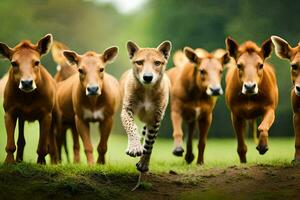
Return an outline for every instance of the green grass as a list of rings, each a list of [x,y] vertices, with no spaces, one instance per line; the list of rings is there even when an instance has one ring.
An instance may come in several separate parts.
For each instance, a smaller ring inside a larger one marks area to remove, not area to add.
[[[13,165],[0,164],[0,198],[5,199],[26,199],[31,198],[34,193],[33,199],[74,199],[84,199],[88,198],[99,199],[144,199],[145,192],[148,195],[146,199],[154,199],[156,194],[161,198],[164,197],[164,193],[156,193],[151,196],[152,193],[156,191],[157,179],[161,182],[162,186],[170,184],[172,185],[171,189],[176,190],[180,187],[183,193],[178,199],[194,199],[202,195],[206,199],[231,199],[230,195],[225,196],[212,186],[207,186],[209,190],[198,190],[206,183],[205,180],[215,178],[215,171],[210,170],[218,169],[226,171],[236,165],[237,170],[255,166],[260,166],[289,167],[294,154],[294,138],[276,138],[270,137],[269,144],[269,151],[263,156],[259,155],[251,138],[247,140],[248,148],[247,158],[249,163],[240,165],[236,149],[236,141],[234,138],[230,139],[222,139],[208,138],[207,146],[205,152],[205,166],[196,166],[196,160],[190,165],[186,164],[183,157],[176,157],[172,155],[173,141],[169,139],[158,137],[153,150],[150,165],[150,171],[155,175],[148,181],[143,181],[140,190],[133,194],[129,190],[136,184],[138,173],[135,166],[139,159],[130,157],[125,154],[125,150],[127,146],[127,135],[112,133],[109,140],[106,165],[87,167],[82,142],[80,151],[82,164],[78,165],[66,162],[65,156],[63,156],[64,163],[55,166],[49,165],[43,166],[35,164],[37,157],[36,151],[39,136],[38,123],[25,124],[25,135],[26,143],[24,155],[24,163]],[[6,154],[5,150],[6,140],[6,132],[3,123],[3,118],[0,116],[0,126],[2,130],[0,136],[0,163],[4,161]],[[96,148],[99,142],[99,133],[94,125],[91,132],[92,143]],[[68,132],[68,148],[72,159],[72,141],[71,134]],[[195,138],[194,143],[194,153],[197,159],[197,141]],[[247,179],[249,175],[241,173],[241,179]],[[175,171],[178,175],[169,175],[170,170]],[[95,161],[97,158],[97,152],[94,147],[94,153]],[[189,186],[190,191],[184,191],[185,186]],[[165,191],[165,193],[174,195],[172,191]],[[207,171],[209,175],[198,175]],[[17,139],[17,130],[14,138]],[[47,156],[47,161],[49,164],[49,156]],[[175,180],[167,180],[171,177]],[[14,185],[13,190],[10,185]]]
[[[259,155],[255,148],[255,145],[251,139],[247,141],[248,147],[248,151],[247,156],[249,164],[269,164],[274,165],[288,163],[292,160],[294,152],[294,145],[293,138],[274,138],[270,137],[269,146],[269,151],[263,156]],[[151,171],[162,172],[168,172],[170,169],[175,170],[184,171],[196,168],[195,161],[191,165],[187,165],[182,157],[175,157],[171,154],[173,146],[172,139],[162,138],[159,137],[154,145],[150,166]],[[224,167],[240,163],[236,151],[236,141],[234,138],[230,139],[222,139],[208,138],[207,146],[205,152],[205,168],[218,167]],[[127,146],[127,136],[123,133],[112,133],[109,139],[108,146],[108,151],[106,156],[107,160],[107,165],[103,166],[102,169],[121,171],[123,170],[128,171],[135,172],[135,163],[138,162],[138,158],[131,158],[124,153]],[[36,153],[39,135],[38,122],[32,123],[25,123],[25,134],[26,144],[24,154],[24,162],[35,163],[37,158],[37,153]],[[0,112],[0,129],[2,130],[0,136],[0,162],[4,161],[6,154],[5,150],[6,140],[6,132],[4,124],[4,112],[1,105]],[[94,149],[94,155],[96,161],[97,159],[97,153],[96,148],[99,142],[99,132],[95,124],[91,129],[91,136]],[[72,159],[72,140],[71,135],[68,131],[67,138],[69,151]],[[80,151],[82,164],[86,166],[86,158],[84,154],[82,142]],[[194,153],[197,159],[197,141],[195,138],[194,143]],[[63,164],[67,164],[66,159],[63,152]],[[15,134],[15,141],[17,140],[18,132],[16,129]],[[49,164],[49,156],[46,157]],[[120,124],[115,124],[115,126],[120,126]],[[0,104],[2,105],[2,100],[0,100]]]
[[[293,138],[272,138],[271,136],[269,143],[269,151],[263,156],[259,155],[252,140],[247,140],[248,148],[247,156],[249,164],[265,164],[278,165],[288,163],[292,160],[294,151],[294,145]],[[157,141],[154,145],[150,166],[151,171],[162,172],[167,172],[170,170],[184,171],[196,168],[195,161],[191,165],[187,165],[182,157],[176,157],[171,154],[172,150],[173,144],[171,139],[161,138],[158,137]],[[238,156],[236,152],[236,139],[220,139],[208,138],[207,147],[205,151],[205,168],[218,167],[226,167],[232,165],[236,165],[239,163]],[[123,135],[112,133],[108,144],[107,161],[107,165],[101,167],[106,170],[111,170],[122,171],[122,170],[134,172],[135,170],[135,164],[138,160],[138,158],[131,158],[124,153],[127,146],[127,138],[125,134]],[[38,128],[37,123],[25,124],[25,133],[26,143],[24,155],[24,161],[26,162],[35,163],[37,158],[36,152],[38,139]],[[6,135],[3,129],[0,139],[0,161],[4,161],[6,153],[5,151],[6,139]],[[91,133],[94,147],[96,147],[99,141],[99,132],[96,130]],[[68,132],[68,148],[72,158],[72,141],[71,134]],[[86,166],[86,158],[83,149],[82,143],[80,148],[82,164]],[[197,141],[195,138],[194,143],[194,153],[197,157]],[[94,156],[96,161],[97,156],[97,152],[94,148]],[[65,157],[62,158],[66,161]]]
[[[227,168],[237,164],[237,170],[258,165],[285,166],[289,167],[294,154],[294,143],[293,138],[270,138],[269,145],[269,151],[263,156],[259,155],[252,140],[248,140],[248,164],[244,165],[239,164],[239,160],[236,151],[236,139],[219,139],[209,138],[205,152],[205,166],[197,166],[194,161],[191,165],[187,165],[182,157],[176,157],[172,155],[172,149],[173,145],[172,140],[158,137],[154,147],[150,165],[150,172],[154,173],[154,177],[149,180],[143,181],[139,191],[132,193],[130,191],[136,183],[138,175],[135,165],[139,158],[131,158],[124,153],[127,146],[127,139],[126,135],[112,134],[109,140],[106,165],[89,167],[87,166],[82,144],[81,145],[81,154],[82,164],[78,165],[73,164],[69,164],[65,162],[61,165],[54,166],[50,165],[42,166],[35,164],[37,157],[36,151],[38,139],[38,129],[37,123],[25,124],[25,133],[26,143],[24,155],[24,163],[13,165],[0,164],[0,192],[1,199],[99,199],[142,199],[165,198],[166,194],[171,199],[175,198],[182,199],[194,199],[200,196],[204,199],[231,199],[230,193],[226,193],[208,185],[208,190],[200,188],[206,185],[206,179],[216,178],[214,173],[209,170],[219,169],[227,171]],[[0,139],[0,163],[5,159],[5,154],[6,134],[1,134]],[[98,146],[99,134],[96,130],[91,133],[94,147]],[[72,141],[71,134],[68,132],[68,146],[72,159]],[[158,192],[157,187],[167,186],[170,185],[171,189],[163,189],[163,192]],[[194,143],[194,153],[197,157],[197,141],[195,138]],[[178,175],[168,175],[170,170],[175,171]],[[264,198],[264,193],[258,194],[260,199]],[[209,175],[199,175],[204,172],[208,171]],[[98,153],[94,151],[95,161]],[[189,187],[189,191],[185,191],[184,187]],[[243,175],[240,179],[247,179]],[[4,128],[2,133],[5,133]]]

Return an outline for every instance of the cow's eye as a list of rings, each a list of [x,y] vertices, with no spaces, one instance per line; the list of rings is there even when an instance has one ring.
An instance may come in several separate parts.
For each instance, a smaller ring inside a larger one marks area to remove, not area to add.
[[[81,75],[82,74],[84,73],[83,70],[83,69],[79,68],[78,71]]]
[[[204,69],[201,69],[199,70],[201,75],[205,75],[205,73],[206,73]]]
[[[292,64],[291,66],[292,70],[297,70],[298,69],[298,65],[296,64]]]
[[[237,68],[240,69],[242,68],[242,65],[241,64],[237,64]]]
[[[18,67],[18,63],[14,61],[11,62],[12,67],[17,68]]]
[[[104,70],[104,68],[100,68],[100,70],[98,71],[103,72]]]
[[[40,61],[35,61],[34,64],[34,66],[39,66],[40,65]]]
[[[142,60],[139,60],[135,61],[135,65],[136,64],[140,66],[143,65],[144,61]]]
[[[262,69],[264,65],[265,64],[259,64],[259,69]]]

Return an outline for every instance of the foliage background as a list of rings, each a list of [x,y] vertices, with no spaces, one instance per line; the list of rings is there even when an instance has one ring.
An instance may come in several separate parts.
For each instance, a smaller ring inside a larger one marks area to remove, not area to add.
[[[300,2],[289,0],[284,1],[276,0],[175,0],[140,0],[144,2],[138,9],[128,13],[120,12],[110,1],[104,0],[15,0],[1,0],[0,5],[0,41],[8,44],[13,47],[22,39],[29,39],[35,42],[47,33],[52,33],[55,39],[63,42],[79,53],[83,53],[88,50],[93,50],[101,52],[109,46],[117,44],[120,48],[120,53],[116,61],[106,68],[108,72],[119,78],[124,71],[130,67],[125,45],[128,40],[133,40],[141,46],[156,46],[163,40],[171,40],[173,44],[173,52],[186,46],[205,48],[210,51],[217,48],[225,48],[224,41],[228,34],[241,43],[247,40],[252,40],[260,44],[272,35],[279,35],[295,46],[299,39],[300,28],[298,20],[300,15],[298,11]],[[289,73],[289,62],[280,60],[273,54],[269,61],[274,64],[277,72],[280,95],[280,99],[275,122],[271,130],[270,136],[293,136],[292,121],[292,113],[290,103],[290,93],[291,83]],[[234,135],[232,130],[229,111],[225,104],[223,95],[218,101],[214,114],[213,123],[208,137],[230,137]],[[160,134],[171,138],[172,130],[168,110]],[[43,63],[51,73],[55,74],[56,66],[49,54],[43,58]],[[3,75],[7,70],[10,64],[6,61],[0,61],[0,74]],[[118,115],[117,114],[114,132],[123,132]],[[172,59],[167,66],[172,67]]]

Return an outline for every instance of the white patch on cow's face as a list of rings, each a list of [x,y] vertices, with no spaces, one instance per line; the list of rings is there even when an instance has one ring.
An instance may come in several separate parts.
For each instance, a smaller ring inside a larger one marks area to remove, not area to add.
[[[206,90],[206,94],[210,96],[216,96],[223,95],[223,93],[224,93],[222,88],[220,84],[218,84],[214,86],[210,84],[209,84]]]
[[[299,84],[295,84],[294,91],[297,96],[300,96],[300,92],[296,89],[296,87],[300,87],[300,85]]]
[[[24,88],[21,82],[21,80],[19,84],[19,89],[26,93],[29,93],[33,91],[37,88],[35,81],[33,80],[32,84],[32,88],[26,89],[28,88]]]
[[[257,94],[258,92],[258,84],[255,82],[246,82],[244,83],[243,84],[242,89],[242,93],[245,94]],[[252,90],[249,91],[246,86],[247,85],[255,85]]]
[[[89,109],[83,108],[83,118],[86,119],[101,120],[105,119],[104,118],[104,106],[103,108],[96,110],[92,111]]]

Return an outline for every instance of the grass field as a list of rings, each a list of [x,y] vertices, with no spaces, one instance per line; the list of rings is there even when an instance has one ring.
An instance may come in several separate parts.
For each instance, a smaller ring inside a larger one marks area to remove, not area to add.
[[[63,164],[55,166],[48,165],[42,166],[35,164],[37,158],[38,128],[37,123],[25,124],[25,133],[26,143],[24,155],[24,163],[10,165],[0,164],[0,199],[111,199],[221,199],[279,199],[283,196],[289,199],[297,199],[300,186],[300,168],[290,165],[294,151],[294,143],[293,138],[270,138],[269,145],[269,151],[263,156],[259,155],[252,140],[248,140],[248,163],[240,166],[236,148],[236,139],[219,139],[209,138],[205,154],[205,166],[197,166],[194,161],[191,165],[187,165],[182,157],[173,157],[172,152],[172,140],[158,137],[154,147],[150,165],[150,172],[143,178],[141,188],[134,192],[130,191],[137,182],[138,174],[135,167],[138,158],[131,158],[124,153],[127,146],[127,138],[125,134],[117,133],[112,133],[109,140],[106,165],[89,167],[86,164],[86,159],[81,143],[81,156],[82,164],[78,165],[67,163],[65,157]],[[1,132],[0,137],[0,162],[4,162],[5,156],[6,134],[3,123],[4,118],[0,117]],[[99,141],[99,134],[94,125],[91,137],[95,148]],[[72,136],[68,132],[68,148],[72,159]],[[197,140],[194,139],[194,153],[197,157]],[[98,153],[94,151],[95,161]]]
[[[173,157],[172,152],[172,140],[158,137],[155,144],[150,165],[150,173],[143,178],[142,187],[134,192],[130,192],[136,183],[138,176],[135,165],[139,158],[131,158],[125,154],[127,139],[126,135],[112,134],[109,141],[107,156],[107,165],[101,166],[87,167],[85,156],[81,147],[81,153],[82,165],[67,164],[65,160],[62,165],[54,166],[41,166],[35,164],[37,156],[36,152],[38,135],[37,124],[25,124],[25,131],[26,144],[23,163],[12,165],[0,164],[0,199],[84,199],[88,198],[105,199],[218,199],[281,199],[282,195],[291,199],[298,199],[300,172],[299,167],[292,166],[290,163],[293,157],[294,149],[294,143],[293,138],[270,138],[269,146],[270,150],[263,156],[259,155],[252,140],[248,140],[248,164],[240,165],[236,151],[236,139],[219,139],[209,138],[205,154],[205,166],[197,166],[194,161],[190,166],[186,164],[182,157]],[[5,158],[5,152],[6,136],[4,128],[0,137],[0,157],[1,163]],[[99,133],[95,130],[92,134],[94,147],[99,143]],[[68,133],[68,148],[72,153],[72,139]],[[197,156],[197,140],[194,140],[194,152]],[[96,160],[97,156],[96,150],[94,154]],[[234,197],[231,195],[239,195]]]
[[[248,151],[247,155],[249,164],[271,164],[288,163],[292,160],[294,151],[294,145],[293,138],[272,138],[271,136],[269,146],[270,150],[264,156],[260,156],[256,150],[255,145],[252,140],[248,140]],[[212,167],[226,167],[233,164],[237,164],[239,162],[237,153],[236,152],[236,139],[218,139],[210,138],[209,137],[205,154],[205,167],[209,168]],[[184,170],[195,168],[195,162],[190,166],[185,164],[183,158],[174,157],[171,153],[172,151],[172,139],[158,138],[154,147],[151,162],[151,170],[157,172],[162,172],[167,171],[171,166],[175,170]],[[135,164],[138,160],[138,158],[131,158],[124,153],[127,146],[127,139],[126,135],[112,133],[112,134],[109,140],[107,156],[107,168],[122,168],[134,172],[135,170]],[[37,124],[26,124],[25,129],[26,147],[25,145],[24,160],[26,162],[35,163],[37,156],[36,152],[38,140],[38,129]],[[0,160],[4,161],[6,153],[5,151],[6,137],[5,130],[3,130],[0,138]],[[97,130],[91,133],[94,146],[95,148],[99,141],[99,134]],[[68,148],[72,158],[72,141],[71,134],[68,132]],[[81,143],[81,157],[82,163],[86,165],[86,158],[83,150],[83,146]],[[197,154],[197,140],[194,140],[194,153]],[[95,161],[97,157],[97,152],[94,148]]]

